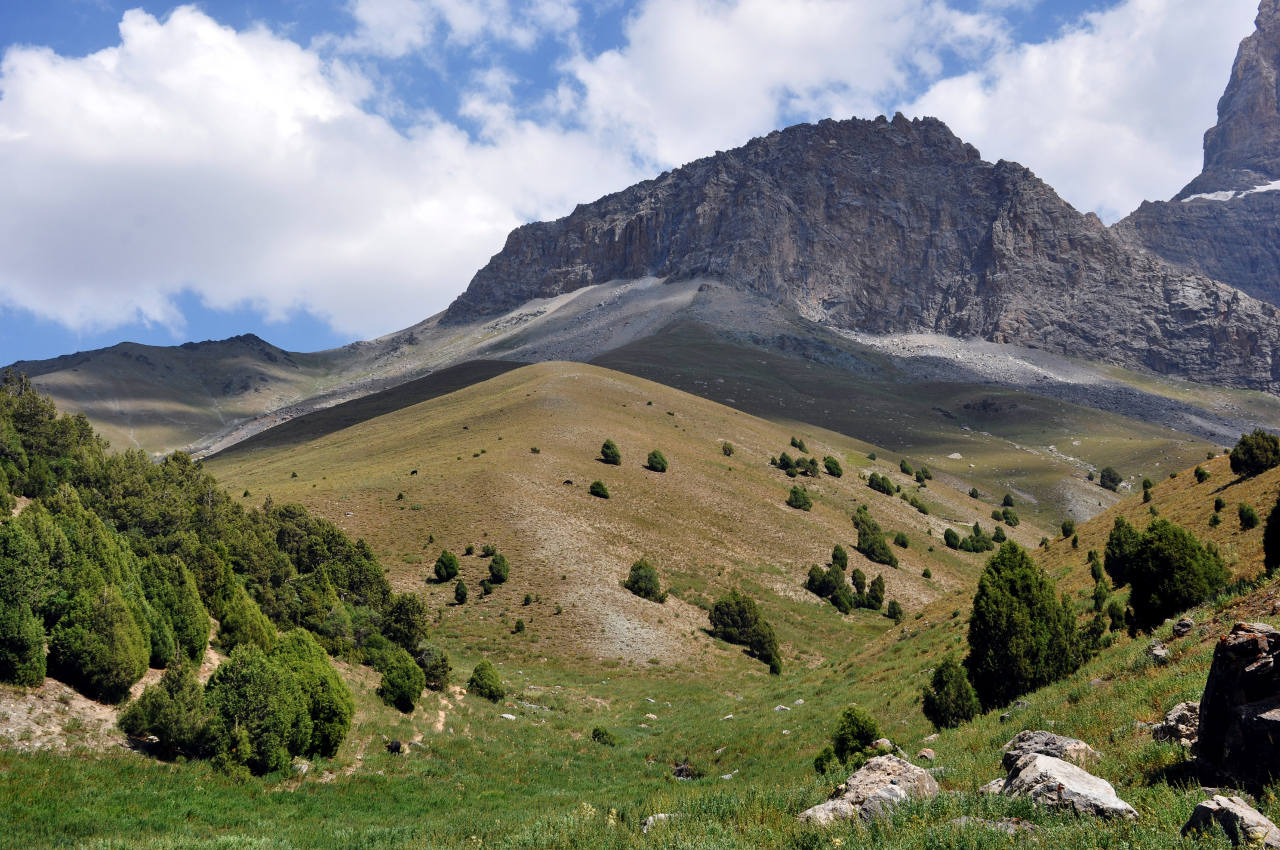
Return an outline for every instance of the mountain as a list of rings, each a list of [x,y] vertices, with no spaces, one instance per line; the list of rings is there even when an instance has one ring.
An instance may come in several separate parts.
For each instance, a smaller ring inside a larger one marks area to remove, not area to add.
[[[1229,284],[1263,300],[1280,305],[1280,176],[1280,90],[1276,87],[1280,68],[1280,1],[1262,0],[1254,32],[1241,43],[1225,93],[1218,104],[1218,123],[1204,134],[1204,170],[1169,202],[1145,202],[1115,229],[1162,258]]]

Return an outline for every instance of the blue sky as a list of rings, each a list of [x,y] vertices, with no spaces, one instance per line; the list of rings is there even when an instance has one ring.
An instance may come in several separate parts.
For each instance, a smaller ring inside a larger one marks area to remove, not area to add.
[[[1113,222],[1146,198],[1168,198],[1199,170],[1201,133],[1210,125],[1239,40],[1251,31],[1257,0],[712,0],[231,0],[184,6],[104,0],[0,3],[0,172],[11,177],[0,211],[0,363],[47,357],[130,339],[163,345],[251,332],[292,350],[314,350],[395,331],[443,309],[522,221],[566,215],[576,204],[795,121],[892,113],[938,115],[989,159],[1012,158],[1035,170],[1076,206]]]

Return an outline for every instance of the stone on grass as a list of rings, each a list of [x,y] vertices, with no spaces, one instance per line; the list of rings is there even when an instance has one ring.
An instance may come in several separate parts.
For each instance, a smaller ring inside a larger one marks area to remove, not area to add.
[[[1280,850],[1280,829],[1275,824],[1238,797],[1216,795],[1210,800],[1204,801],[1197,805],[1181,832],[1184,837],[1190,834],[1213,831],[1215,823],[1221,827],[1235,846],[1243,845],[1250,848],[1272,848]]]
[[[667,813],[656,813],[647,817],[642,824],[642,834],[646,834],[656,825],[670,820],[674,815]]]
[[[1003,778],[997,778],[985,784],[978,789],[978,794],[983,795],[992,795],[1001,794],[1005,788],[1006,780]]]
[[[924,760],[931,761],[935,759],[936,755],[934,750],[930,748],[924,748],[917,753],[917,757]]]
[[[1236,623],[1229,634],[1222,637],[1216,647],[1200,706],[1197,752],[1200,761],[1224,776],[1247,787],[1260,787],[1280,778],[1280,631],[1265,624]]]
[[[939,785],[926,771],[894,755],[882,755],[871,759],[837,788],[828,801],[813,807],[800,814],[799,820],[822,826],[830,824],[837,820],[846,820],[858,817],[869,820],[885,813],[894,806],[909,799],[929,799],[939,794]]]
[[[1080,765],[1084,765],[1099,758],[1099,753],[1083,741],[1042,730],[1022,730],[1003,747],[1002,767],[1007,771],[1011,770],[1016,762],[1024,755],[1035,753],[1051,756]]]
[[[1197,741],[1199,725],[1200,706],[1199,702],[1182,702],[1173,707],[1166,715],[1163,721],[1152,727],[1152,735],[1155,740],[1175,743],[1185,748],[1192,748]]]
[[[1010,773],[1002,793],[1008,796],[1027,797],[1037,804],[1049,808],[1071,808],[1078,814],[1106,818],[1137,819],[1137,813],[1130,805],[1119,798],[1111,784],[1064,760],[1039,753],[1029,753],[1019,758]]]
[[[891,752],[894,748],[892,742],[886,738],[880,738],[872,742],[872,748],[883,752]]]
[[[1193,619],[1184,616],[1175,623],[1172,629],[1173,635],[1177,637],[1183,637],[1187,635],[1191,632],[1195,624]]]
[[[1147,656],[1157,665],[1162,665],[1168,662],[1169,658],[1169,651],[1162,641],[1156,639],[1151,641],[1146,651]]]

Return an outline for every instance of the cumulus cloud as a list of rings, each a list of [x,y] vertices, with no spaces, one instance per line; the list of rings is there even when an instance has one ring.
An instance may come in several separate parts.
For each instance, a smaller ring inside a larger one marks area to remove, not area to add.
[[[461,46],[472,46],[486,39],[493,39],[527,49],[543,36],[563,34],[573,30],[580,18],[574,0],[519,0],[514,4],[509,0],[352,0],[349,9],[358,27],[351,35],[338,39],[329,38],[319,42],[324,46],[335,46],[347,53],[367,53],[394,58],[447,41]]]
[[[976,71],[936,82],[925,94],[903,107],[906,112],[939,116],[989,159],[1006,158],[1028,165],[1078,208],[1097,211],[1106,221],[1114,220],[1135,208],[1144,199],[1168,199],[1201,170],[1203,132],[1216,122],[1215,107],[1229,76],[1237,42],[1251,31],[1258,0],[1127,0],[1105,11],[1087,14],[1078,25],[1041,44],[1019,45],[1000,51]]]

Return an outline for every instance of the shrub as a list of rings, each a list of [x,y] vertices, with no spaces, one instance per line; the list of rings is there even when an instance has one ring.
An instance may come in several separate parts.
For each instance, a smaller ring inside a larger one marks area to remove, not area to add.
[[[521,634],[525,632],[526,628],[525,622],[521,619],[517,619],[514,625],[513,630],[513,634]]]
[[[827,473],[833,477],[839,478],[843,476],[843,470],[841,465],[836,457],[830,456],[825,456],[823,460],[823,464]]]
[[[464,555],[469,557],[473,555],[475,551],[475,548],[473,544],[466,544],[464,551]]]
[[[1111,491],[1117,491],[1119,486],[1123,479],[1119,472],[1112,467],[1108,466],[1102,469],[1099,474],[1099,483],[1102,487]]]
[[[1121,587],[1129,582],[1132,566],[1141,544],[1141,534],[1122,517],[1116,517],[1105,550],[1104,566],[1115,587]]]
[[[848,763],[850,759],[867,752],[880,736],[878,726],[872,716],[864,709],[855,704],[846,708],[841,714],[831,738],[833,751],[836,757],[843,763]]]
[[[812,505],[812,501],[806,489],[799,486],[792,486],[788,497],[786,501],[787,506],[800,510],[807,511],[811,510]]]
[[[926,567],[922,572],[922,577],[926,579],[932,579],[933,575],[930,568]]]
[[[302,752],[310,737],[310,719],[303,709],[303,697],[295,680],[269,659],[262,650],[250,643],[236,647],[228,659],[215,670],[205,690],[205,702],[210,714],[209,734],[216,764],[224,769],[246,768],[255,774],[263,774],[286,768],[292,755]]]
[[[865,603],[864,607],[874,611],[879,611],[884,601],[885,587],[885,583],[882,575],[878,575],[870,583],[865,598]]]
[[[732,443],[724,441],[721,446],[722,454],[727,457],[731,457],[734,453],[735,449]]]
[[[1143,535],[1130,567],[1130,605],[1133,609],[1135,627],[1144,630],[1152,628],[1167,618],[1210,598],[1226,585],[1231,577],[1213,546],[1206,547],[1190,532],[1164,519],[1155,519]]]
[[[617,445],[611,439],[607,439],[603,444],[601,448],[600,457],[604,463],[612,465],[621,465],[621,455]]]
[[[929,687],[924,690],[922,697],[922,709],[926,718],[938,729],[953,728],[973,719],[980,711],[979,700],[962,667],[954,658],[948,656],[934,671]]]
[[[790,445],[795,448],[804,453],[807,453],[807,448],[803,440],[792,436],[790,439]]]
[[[999,544],[1004,542],[1008,539],[1003,527],[996,527],[991,537],[993,544]]]
[[[873,461],[877,460],[877,456],[875,452],[871,452],[866,456],[869,460]]]
[[[1061,525],[1062,537],[1067,538],[1072,537],[1075,533],[1076,526],[1074,519],[1068,519],[1063,521]]]
[[[1143,496],[1142,500],[1144,504],[1150,503],[1153,499],[1150,489],[1143,489]]]
[[[1220,497],[1216,497],[1214,501],[1214,511],[1217,512],[1221,511],[1225,506],[1225,501]]]
[[[415,650],[420,642],[427,636],[429,624],[429,611],[422,597],[412,593],[404,593],[394,596],[384,616],[381,631],[386,638],[408,652]]]
[[[1217,528],[1221,523],[1221,515],[1218,513],[1214,513],[1209,517],[1208,523],[1211,528]]]
[[[665,602],[666,594],[661,590],[659,577],[655,568],[645,559],[641,559],[632,564],[628,577],[623,583],[623,587],[635,595],[648,600],[660,603]]]
[[[1238,507],[1238,515],[1241,528],[1247,531],[1257,527],[1260,521],[1256,510],[1250,505],[1242,502]]]
[[[666,472],[668,468],[667,460],[661,451],[654,449],[649,453],[646,464],[647,468],[652,471],[662,473]]]
[[[883,476],[873,470],[870,474],[867,480],[870,488],[884,494],[892,496],[895,492],[895,488],[892,482],[887,476]]]
[[[1004,494],[1004,495],[1001,503],[1002,507],[1007,507],[1011,508],[1016,506],[1013,497],[1008,493]]]
[[[974,499],[979,499],[981,494],[976,487],[971,487],[968,493],[969,496]]]
[[[866,577],[862,570],[855,568],[850,575],[850,580],[856,592],[860,595],[864,594],[866,590]]]
[[[1274,435],[1260,429],[1242,436],[1230,453],[1230,467],[1233,473],[1241,477],[1252,477],[1280,465],[1280,440]]]
[[[836,757],[833,748],[828,745],[821,750],[814,760],[814,768],[817,774],[821,776],[825,774],[836,761]]]
[[[488,579],[484,579],[480,581],[480,586],[482,597],[492,594],[493,586]]]
[[[904,549],[909,548],[909,540],[904,531],[897,531],[894,537],[894,544]]]
[[[957,532],[950,528],[944,529],[944,542],[947,547],[953,549],[959,549],[960,538]]]
[[[158,683],[147,687],[139,698],[129,704],[119,717],[118,726],[128,736],[137,739],[153,736],[158,739],[155,747],[163,757],[171,758],[176,756],[201,757],[207,754],[210,743],[208,727],[210,716],[205,704],[205,690],[198,680],[194,665],[180,662],[167,669]]]
[[[838,543],[834,545],[831,556],[831,563],[842,571],[848,568],[848,554],[842,545]]]
[[[441,649],[429,644],[422,644],[418,650],[414,658],[419,667],[423,671],[426,688],[437,692],[442,691],[447,687],[451,671],[450,661],[446,653]]]
[[[50,673],[90,697],[108,703],[117,703],[127,696],[130,688],[146,672],[150,651],[145,638],[129,607],[114,586],[109,585],[94,595],[82,591],[74,597],[66,613],[53,628],[49,641],[48,669]]]
[[[382,675],[381,683],[377,690],[377,694],[386,704],[394,707],[404,713],[412,713],[426,685],[425,676],[421,668],[410,654],[399,646],[395,646],[388,652],[383,655],[379,669]]]
[[[983,708],[988,709],[1003,705],[1023,694],[1061,678],[1077,669],[1083,661],[1076,629],[1074,613],[1066,600],[1057,600],[1054,585],[1023,548],[1012,542],[1006,542],[989,560],[981,577],[974,600],[968,635],[969,654],[964,663]]]
[[[827,599],[843,614],[849,613],[856,605],[856,601],[848,586],[843,573],[836,565],[832,564],[828,569],[824,570],[816,565],[810,568],[809,574],[805,585],[806,589],[822,598]]]
[[[589,488],[590,495],[604,499],[609,499],[610,495],[608,489],[602,481],[597,480],[592,482]]]
[[[434,568],[434,572],[437,579],[441,583],[452,580],[457,577],[459,570],[459,564],[457,556],[445,549],[441,553],[436,562]]]
[[[497,671],[493,664],[486,659],[479,662],[473,670],[472,674],[467,683],[467,691],[495,703],[501,700],[506,694]]]
[[[1110,590],[1105,582],[1097,581],[1092,595],[1093,607],[1094,612],[1102,612],[1109,596]]]
[[[509,579],[510,569],[509,563],[505,556],[499,553],[492,558],[489,565],[490,583],[496,585],[504,583]]]
[[[900,472],[905,475],[910,476],[914,476],[914,471],[910,463],[905,459],[901,459],[899,464]]]
[[[895,624],[900,624],[905,617],[904,611],[901,605],[895,600],[890,600],[886,609],[886,616],[893,620]]]
[[[457,605],[463,605],[467,602],[468,596],[468,590],[463,580],[460,577],[455,586],[454,595],[455,601]]]
[[[1201,466],[1196,466],[1194,472],[1194,474],[1198,483],[1203,483],[1209,479],[1210,473]]]
[[[871,517],[865,506],[860,506],[852,518],[858,533],[857,550],[872,562],[897,567],[899,561],[885,541],[884,533],[879,526]]]
[[[7,604],[0,602],[0,682],[27,687],[39,686],[43,682],[46,672],[45,633],[42,624],[25,603]]]
[[[1001,517],[1005,523],[1011,527],[1016,527],[1020,524],[1020,520],[1017,514],[1010,508],[1003,508],[1001,511]]]
[[[1106,613],[1110,621],[1110,630],[1114,632],[1119,631],[1125,627],[1126,623],[1126,613],[1123,604],[1118,600],[1112,600],[1107,604]]]
[[[780,674],[781,668],[778,644],[772,628],[763,618],[754,600],[740,593],[735,589],[712,605],[709,615],[712,636],[730,643],[746,646],[751,654],[768,664],[771,674]]]
[[[604,727],[597,726],[592,729],[591,736],[592,741],[605,746],[614,747],[617,745],[617,738],[613,733]]]
[[[286,632],[269,655],[269,659],[293,678],[301,692],[304,711],[310,720],[310,736],[307,742],[298,741],[297,754],[333,757],[348,733],[354,712],[354,701],[350,691],[334,669],[325,651],[308,631],[298,628]]]
[[[993,509],[991,516],[995,522],[999,522],[1003,521],[1003,515],[1001,509]]]

